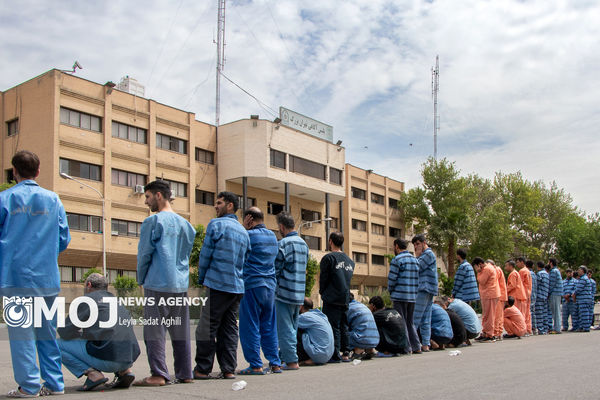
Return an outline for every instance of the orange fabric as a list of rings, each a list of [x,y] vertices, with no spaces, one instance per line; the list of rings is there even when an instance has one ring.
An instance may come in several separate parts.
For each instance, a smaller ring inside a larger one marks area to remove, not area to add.
[[[505,302],[508,300],[507,297],[506,283],[503,270],[499,267],[495,265],[496,274],[500,291],[500,301],[504,301]]]
[[[525,320],[526,326],[527,324],[527,312],[529,312],[529,301],[527,300],[515,300],[515,304],[514,304],[519,310],[523,316]]]
[[[531,312],[531,301],[529,297],[526,302],[526,306],[525,313],[524,315],[527,327],[527,332],[530,334],[534,333],[532,331]]]
[[[527,299],[526,292],[524,288],[523,283],[519,274],[515,269],[508,275],[507,286],[507,295],[512,297],[516,300],[523,301]]]
[[[504,313],[504,327],[508,335],[524,336],[527,332],[527,329],[524,317],[523,315],[516,306],[505,308]]]
[[[500,300],[496,303],[496,307],[494,319],[494,336],[501,337],[503,333],[504,329],[504,306],[505,302]]]
[[[479,285],[480,296],[481,300],[488,299],[498,299],[500,296],[500,292],[498,282],[494,268],[494,267],[486,263],[482,270],[477,274],[477,278]]]
[[[532,286],[532,282],[530,272],[527,267],[522,267],[518,272],[523,284],[524,289],[525,287],[527,299],[531,299]]]
[[[490,337],[494,336],[494,327],[496,306],[498,302],[498,298],[481,298],[482,310],[482,329],[484,335]]]

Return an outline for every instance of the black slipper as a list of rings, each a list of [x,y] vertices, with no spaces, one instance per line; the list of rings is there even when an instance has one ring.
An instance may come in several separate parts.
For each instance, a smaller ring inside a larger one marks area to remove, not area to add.
[[[109,379],[105,377],[96,381],[93,381],[88,378],[86,378],[86,380],[83,386],[79,388],[77,388],[77,391],[91,391],[95,388],[107,382]]]
[[[122,388],[124,389],[129,388],[135,379],[135,375],[131,373],[123,374],[122,375],[117,373],[115,373],[115,380],[111,383],[107,385],[107,387],[115,389]]]

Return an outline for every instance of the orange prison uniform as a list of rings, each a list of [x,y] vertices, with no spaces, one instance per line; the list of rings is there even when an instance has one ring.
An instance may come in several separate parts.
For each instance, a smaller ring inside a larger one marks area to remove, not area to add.
[[[530,272],[528,268],[524,267],[518,271],[524,286],[526,293],[526,307],[524,315],[527,326],[528,333],[532,334],[531,317],[531,311],[530,313],[531,306],[531,302],[532,282]]]
[[[504,328],[508,335],[524,336],[527,332],[527,328],[524,316],[517,307],[513,305],[504,309]]]
[[[523,283],[519,274],[515,269],[509,275],[507,281],[507,295],[512,296],[515,300],[515,305],[521,312],[524,317],[525,313],[525,309],[527,306],[527,297],[525,289]]]
[[[495,312],[497,303],[500,296],[500,291],[495,269],[490,264],[486,264],[477,275],[477,280],[479,284],[479,289],[482,308],[482,322],[483,334],[488,337],[494,336],[494,332]]]
[[[507,300],[507,295],[506,284],[503,270],[499,267],[495,265],[496,274],[500,291],[500,297],[497,303],[496,307],[494,329],[494,336],[501,337],[504,331],[503,324],[503,317],[504,305]]]

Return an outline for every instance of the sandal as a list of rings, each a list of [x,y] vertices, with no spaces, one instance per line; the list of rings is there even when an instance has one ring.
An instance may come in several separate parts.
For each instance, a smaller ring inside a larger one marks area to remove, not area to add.
[[[125,389],[130,387],[134,381],[135,379],[135,375],[131,373],[124,374],[120,374],[116,371],[114,381],[109,384],[106,385],[107,387],[115,389],[121,389],[119,388]]]
[[[31,398],[38,397],[40,393],[30,394],[22,391],[20,386],[16,389],[11,390],[7,393],[6,397],[11,398]]]
[[[109,381],[109,379],[105,377],[100,379],[96,381],[92,381],[91,379],[87,378],[82,387],[78,388],[77,387],[77,391],[91,391],[97,387]]]
[[[262,369],[261,369],[258,371],[255,370],[251,367],[247,367],[247,368],[240,370],[237,373],[240,375],[266,375],[266,372]]]

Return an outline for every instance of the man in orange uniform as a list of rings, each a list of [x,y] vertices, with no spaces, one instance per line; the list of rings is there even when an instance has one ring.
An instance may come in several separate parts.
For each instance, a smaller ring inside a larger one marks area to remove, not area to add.
[[[491,264],[495,268],[500,294],[499,300],[496,306],[494,329],[494,335],[497,340],[502,340],[502,336],[504,329],[503,323],[504,319],[503,315],[505,302],[508,300],[507,296],[506,283],[504,273],[502,269],[495,264],[493,260],[487,260],[486,263]]]
[[[531,275],[529,270],[526,266],[525,262],[526,260],[522,257],[518,257],[516,261],[516,265],[519,269],[518,272],[521,278],[524,288],[526,292],[526,301],[527,307],[524,314],[525,319],[527,327],[527,334],[530,335],[532,334],[531,311],[531,304],[532,282]]]
[[[507,280],[507,295],[512,296],[515,300],[514,302],[516,307],[520,310],[524,317],[526,312],[527,304],[527,298],[525,289],[519,273],[516,271],[515,267],[516,265],[514,261],[510,260],[505,263],[505,271],[509,274]]]
[[[500,291],[495,269],[493,265],[487,264],[481,258],[477,257],[472,262],[472,264],[478,273],[477,278],[479,285],[480,296],[482,307],[483,318],[482,316],[483,333],[480,337],[479,341],[493,341],[494,333],[495,312],[499,297],[500,297]]]
[[[504,310],[504,327],[507,333],[504,337],[507,338],[519,338],[527,333],[527,329],[524,317],[520,310],[515,306],[515,300],[512,296],[508,296],[508,300],[506,306]]]

